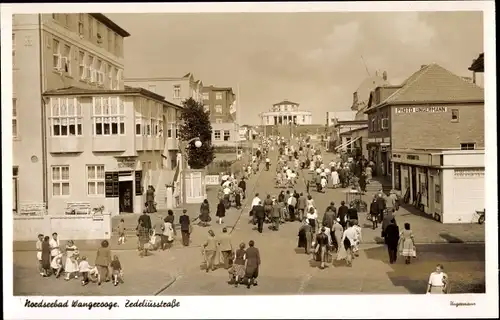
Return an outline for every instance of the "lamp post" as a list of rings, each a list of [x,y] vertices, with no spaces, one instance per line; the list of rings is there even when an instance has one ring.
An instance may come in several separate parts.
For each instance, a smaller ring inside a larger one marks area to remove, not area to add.
[[[183,201],[183,206],[187,205],[186,204],[186,175],[185,171],[188,166],[187,155],[187,150],[190,145],[193,141],[196,148],[200,148],[202,145],[202,143],[199,137],[195,137],[187,141],[184,147],[182,140],[179,140],[179,144],[180,144],[179,148],[181,152],[183,166],[182,169],[182,179]]]

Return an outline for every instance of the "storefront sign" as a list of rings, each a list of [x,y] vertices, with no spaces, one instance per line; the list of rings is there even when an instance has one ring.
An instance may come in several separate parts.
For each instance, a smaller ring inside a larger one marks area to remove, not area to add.
[[[126,169],[135,170],[136,162],[135,158],[123,158],[118,160],[118,168],[122,169]]]
[[[220,183],[220,179],[219,175],[206,175],[205,178],[205,184],[208,185],[219,185]]]
[[[457,178],[477,178],[484,177],[485,174],[484,169],[455,169],[454,172],[454,177]]]
[[[142,171],[135,171],[135,195],[138,196],[142,195],[143,194],[142,185]]]
[[[447,111],[447,107],[399,107],[397,108],[396,109],[396,114],[413,113],[446,113]]]

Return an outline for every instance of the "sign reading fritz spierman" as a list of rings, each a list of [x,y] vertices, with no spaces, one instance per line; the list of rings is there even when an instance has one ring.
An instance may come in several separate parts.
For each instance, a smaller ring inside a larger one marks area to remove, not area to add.
[[[430,107],[426,106],[428,107],[397,107],[396,110],[396,114],[409,113],[444,113],[448,112],[447,107],[436,106],[438,107]]]

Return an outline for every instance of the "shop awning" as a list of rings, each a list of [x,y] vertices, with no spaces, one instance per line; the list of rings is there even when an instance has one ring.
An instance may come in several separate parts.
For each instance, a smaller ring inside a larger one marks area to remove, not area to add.
[[[353,139],[352,139],[346,143],[340,145],[335,148],[335,150],[337,150],[341,148],[346,147],[352,144],[356,141],[360,139],[362,137],[357,137]]]

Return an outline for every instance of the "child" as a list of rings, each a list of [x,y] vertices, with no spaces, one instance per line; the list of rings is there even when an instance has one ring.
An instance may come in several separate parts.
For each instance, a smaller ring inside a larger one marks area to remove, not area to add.
[[[118,286],[118,282],[123,282],[122,275],[122,269],[121,264],[117,255],[116,254],[113,258],[113,261],[111,262],[112,276],[114,286]]]
[[[118,244],[119,245],[125,243],[125,234],[124,219],[121,219],[117,227],[118,237],[119,235]]]
[[[55,273],[56,278],[60,278],[59,277],[63,269],[62,258],[63,254],[61,253],[60,253],[54,257],[51,262],[51,267],[53,270],[54,275]]]
[[[91,269],[89,264],[86,258],[86,256],[82,256],[80,261],[78,267],[79,272],[82,278],[82,286],[87,285],[89,282],[89,274]]]
[[[90,267],[89,265],[89,274],[88,272],[89,280],[91,280],[93,282],[97,282],[99,279],[99,274],[97,266]]]

